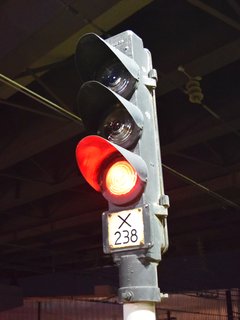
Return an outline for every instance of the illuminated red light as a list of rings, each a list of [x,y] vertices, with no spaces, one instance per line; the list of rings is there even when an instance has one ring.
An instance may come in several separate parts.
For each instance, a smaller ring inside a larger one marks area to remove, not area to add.
[[[102,192],[105,198],[109,201],[113,203],[118,205],[122,205],[130,203],[136,199],[141,194],[143,190],[144,184],[139,178],[138,174],[134,167],[124,158],[116,159],[112,162],[106,167],[103,174],[100,178],[100,183]]]
[[[143,192],[146,182],[147,173],[145,163],[136,155],[133,157],[131,152],[120,147],[98,136],[89,136],[82,139],[78,144],[76,151],[76,157],[79,169],[86,180],[96,191],[102,192],[103,196],[111,203],[118,205],[122,205],[129,204],[138,199],[138,198]]]
[[[130,164],[130,163],[125,160],[119,160],[121,161],[117,161],[110,166],[107,171],[105,175],[105,184],[110,193],[116,196],[120,196],[128,194],[135,186],[137,182],[137,174],[135,170]]]

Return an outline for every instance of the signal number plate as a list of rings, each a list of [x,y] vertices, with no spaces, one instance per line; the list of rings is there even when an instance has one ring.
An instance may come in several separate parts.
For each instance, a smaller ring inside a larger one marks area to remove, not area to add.
[[[110,213],[108,215],[108,239],[109,245],[111,249],[116,249],[140,246],[144,246],[144,229],[143,216],[143,212],[142,208],[136,208],[136,209],[121,211],[122,212]]]

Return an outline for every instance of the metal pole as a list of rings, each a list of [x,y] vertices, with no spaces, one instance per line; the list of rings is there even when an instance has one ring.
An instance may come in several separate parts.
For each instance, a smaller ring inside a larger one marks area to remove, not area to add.
[[[123,319],[126,320],[156,320],[156,316],[155,303],[151,302],[140,302],[138,303],[125,303],[123,306]]]
[[[169,309],[167,312],[167,320],[171,320],[171,313]]]
[[[38,318],[36,319],[41,320],[41,303],[39,300],[38,305],[38,309],[37,310],[38,314]]]
[[[147,262],[146,260],[142,260],[135,254],[121,255],[119,258],[115,253],[114,259],[117,263],[119,268],[119,284],[118,295],[119,301],[123,303],[123,320],[156,320],[156,316],[155,303],[161,301],[161,295],[159,287],[158,289],[157,268],[157,262]]]
[[[228,320],[232,320],[234,319],[233,314],[232,300],[231,296],[231,292],[230,290],[226,290],[226,297],[227,313],[227,318]]]

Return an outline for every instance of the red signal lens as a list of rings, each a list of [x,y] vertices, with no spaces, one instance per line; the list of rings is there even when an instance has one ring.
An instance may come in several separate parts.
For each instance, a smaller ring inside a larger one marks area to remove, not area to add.
[[[137,172],[133,166],[124,158],[117,158],[106,167],[101,177],[101,181],[100,183],[102,192],[104,197],[109,201],[115,204],[119,205],[123,205],[129,203],[133,201],[143,192],[144,184],[139,177]]]
[[[138,156],[129,151],[122,148],[98,136],[89,136],[82,139],[77,146],[76,153],[77,162],[80,170],[83,176],[90,185],[97,191],[102,192],[103,196],[111,203],[118,205],[123,205],[131,203],[140,197],[144,190],[147,179],[147,168],[144,161]]]
[[[135,170],[130,164],[130,163],[125,160],[119,160],[112,164],[108,169],[106,174],[105,175],[105,183],[106,187],[109,191],[112,194],[118,196],[124,195],[128,193],[135,187],[137,180],[137,174]]]

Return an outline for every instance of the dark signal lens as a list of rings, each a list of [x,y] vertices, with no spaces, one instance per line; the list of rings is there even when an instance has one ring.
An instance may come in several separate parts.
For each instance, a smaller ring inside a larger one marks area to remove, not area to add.
[[[126,98],[129,98],[132,94],[134,90],[135,84],[136,86],[136,81],[122,64],[121,62],[117,60],[112,60],[114,61],[108,62],[99,69],[95,76],[95,80],[100,82],[107,87],[122,96]]]
[[[116,144],[126,148],[131,147],[140,135],[140,129],[136,125],[136,124],[130,115],[125,108],[121,106],[116,106],[106,117],[102,122],[98,130],[99,135]]]

